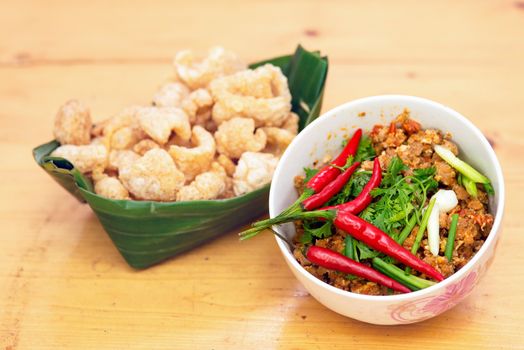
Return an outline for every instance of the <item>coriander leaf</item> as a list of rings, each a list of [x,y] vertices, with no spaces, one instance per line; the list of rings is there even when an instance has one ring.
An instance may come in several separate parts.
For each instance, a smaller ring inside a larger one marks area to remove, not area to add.
[[[376,153],[372,145],[372,142],[370,137],[366,135],[363,135],[360,141],[355,157],[355,161],[362,162],[362,161],[371,159],[375,157],[376,157]]]
[[[426,187],[426,191],[436,190],[438,187],[438,182],[434,179],[430,179],[427,184]]]
[[[384,256],[382,259],[383,261],[388,263],[391,264],[396,264],[398,263],[397,260],[389,256]]]
[[[413,172],[413,176],[422,181],[429,177],[433,177],[434,176],[436,172],[436,168],[434,167],[430,167],[426,168],[422,168],[414,169]]]
[[[414,169],[413,172],[413,178],[414,178],[421,181],[421,182],[425,184],[426,190],[427,191],[433,190],[438,188],[438,183],[434,178],[435,173],[436,175],[436,168],[434,167],[427,167],[429,168],[424,168]]]
[[[355,240],[355,242],[360,260],[373,258],[379,255],[380,253],[370,248],[362,242]]]
[[[343,187],[341,191],[332,197],[330,201],[326,203],[327,206],[334,205],[342,204],[347,202],[351,200],[355,197],[359,195],[363,188],[369,181],[371,175],[365,172],[355,172],[351,177],[347,184]]]
[[[377,227],[381,230],[385,232],[389,232],[390,231],[386,221],[387,217],[391,215],[391,210],[385,209],[385,210],[376,213],[378,214],[373,218],[372,224]]]
[[[305,167],[304,169],[305,175],[304,183],[306,183],[314,176],[318,173],[319,169]]]
[[[310,232],[306,231],[305,230],[300,238],[301,243],[306,244],[308,244],[312,243],[313,239],[313,238]]]
[[[346,161],[346,163],[343,167],[343,170],[345,170],[351,166],[353,164],[354,160],[354,156],[352,155],[348,156],[348,157]]]
[[[408,216],[412,212],[414,208],[412,204],[411,203],[407,203],[405,207],[400,209],[397,213],[393,215],[386,219],[387,224],[388,223],[392,223],[400,221]]]
[[[315,221],[314,222],[308,221],[304,221],[303,227],[304,233],[316,238],[320,239],[330,237],[332,234],[332,221],[321,222]]]
[[[359,195],[362,191],[364,187],[369,181],[372,175],[364,172],[358,172],[353,175],[349,184],[351,185],[350,194],[351,196],[355,197]]]
[[[402,161],[399,157],[393,157],[390,162],[380,186],[372,190],[373,202],[360,215],[360,217],[376,226],[391,236],[394,235],[407,224],[407,218],[413,212],[418,213],[426,202],[428,189],[438,186],[434,179],[435,169],[431,168],[412,171],[414,175],[406,176],[401,175],[403,170],[410,170]]]
[[[360,217],[365,220],[372,223],[375,213],[374,205],[371,205],[369,206],[361,212]]]
[[[397,182],[395,180],[400,173],[401,171],[409,169],[398,156],[394,156],[391,160],[389,164],[385,178],[387,177],[391,180],[395,182]]]

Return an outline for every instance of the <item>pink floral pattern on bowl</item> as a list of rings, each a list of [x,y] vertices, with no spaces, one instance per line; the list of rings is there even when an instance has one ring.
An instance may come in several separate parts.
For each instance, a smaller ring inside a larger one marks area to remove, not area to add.
[[[422,298],[417,300],[401,304],[394,307],[391,313],[391,317],[395,320],[402,323],[411,323],[421,321],[435,316],[455,306],[469,294],[479,279],[479,272],[473,271],[459,281],[451,285],[446,287],[444,294]]]

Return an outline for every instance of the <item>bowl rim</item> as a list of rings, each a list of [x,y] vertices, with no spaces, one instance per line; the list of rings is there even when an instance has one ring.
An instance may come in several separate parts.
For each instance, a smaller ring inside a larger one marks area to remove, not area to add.
[[[486,147],[490,163],[495,169],[495,173],[498,180],[497,189],[498,193],[497,212],[490,233],[480,249],[465,266],[448,278],[427,288],[403,294],[377,296],[354,293],[337,288],[320,280],[307,271],[296,260],[289,249],[287,243],[277,236],[274,237],[284,257],[296,270],[311,282],[321,288],[347,298],[354,298],[361,301],[398,302],[410,300],[415,298],[427,296],[460,280],[476,264],[492,245],[500,231],[505,205],[505,186],[502,168],[494,150],[482,132],[467,118],[453,109],[440,103],[421,97],[397,94],[388,94],[384,95],[377,95],[360,98],[346,102],[322,114],[299,133],[290,144],[298,143],[307,136],[304,131],[314,128],[328,118],[342,111],[360,104],[372,102],[379,103],[393,102],[400,104],[409,102],[429,105],[442,110],[452,117],[456,118],[461,122],[474,134],[479,138],[481,143]],[[289,155],[286,150],[282,156],[273,177],[277,179],[282,168],[280,165],[288,161]],[[274,207],[272,199],[276,197],[275,186],[271,186],[269,197],[269,212],[271,218]],[[274,226],[273,229],[282,233],[278,227]]]

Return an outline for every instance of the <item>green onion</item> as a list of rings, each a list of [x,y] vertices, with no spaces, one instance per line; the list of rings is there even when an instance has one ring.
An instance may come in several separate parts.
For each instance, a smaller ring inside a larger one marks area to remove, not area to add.
[[[487,177],[483,175],[471,166],[457,157],[448,149],[440,145],[435,145],[434,148],[435,152],[445,161],[459,172],[470,179],[476,183],[490,183],[490,181]]]
[[[354,251],[353,249],[354,253],[355,261],[360,262],[360,259],[358,254],[357,253],[357,245],[355,244],[353,245]]]
[[[485,183],[487,184],[483,184],[485,190],[488,195],[494,195],[495,193],[492,185],[490,184],[492,183]]]
[[[352,236],[348,235],[345,239],[344,241],[345,245],[343,254],[349,258],[358,262],[358,258],[356,252],[356,247],[354,243],[354,240]],[[346,277],[349,280],[353,280],[357,278],[357,276],[351,274],[347,274]]]
[[[413,244],[411,251],[414,254],[416,254],[419,248],[421,240],[422,240],[423,234],[426,229],[430,215],[432,211],[436,201],[436,197],[433,197],[430,201],[428,206],[425,211],[420,225],[417,234],[415,241]]]
[[[410,274],[406,275],[403,270],[393,264],[389,264],[381,259],[375,256],[372,261],[373,267],[380,272],[395,280],[404,285],[410,289],[414,291],[426,288],[431,286],[435,284],[435,282],[429,281]]]
[[[349,235],[347,235],[344,241],[345,245],[344,251],[344,255],[353,260],[355,260],[355,251],[353,241],[353,237]]]
[[[463,176],[460,172],[457,177],[457,181],[459,185],[464,186],[463,183]]]
[[[436,201],[436,197],[433,197],[430,201],[428,206],[425,211],[414,242],[411,250],[412,254],[416,255],[420,245],[421,239],[422,241],[423,234],[426,229],[429,219],[430,216]],[[409,275],[411,270],[410,267],[406,267],[405,271],[405,275]]]
[[[417,215],[418,214],[414,213],[409,220],[408,223],[401,232],[396,242],[402,245],[409,235],[413,229],[417,222]]]
[[[447,244],[446,243],[445,255],[449,262],[450,260],[451,262],[454,248],[455,234],[456,236],[457,226],[459,217],[460,216],[456,213],[451,216],[452,219],[448,233]]]
[[[476,183],[469,178],[465,176],[463,176],[462,181],[465,188],[469,195],[475,198],[477,198],[478,194]]]

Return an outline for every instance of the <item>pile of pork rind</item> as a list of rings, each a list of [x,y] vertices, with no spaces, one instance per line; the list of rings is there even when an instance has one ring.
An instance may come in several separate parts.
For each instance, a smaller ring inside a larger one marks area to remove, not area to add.
[[[291,97],[286,78],[278,67],[268,64],[250,70],[235,54],[220,47],[210,49],[207,57],[199,59],[189,50],[179,52],[174,59],[174,77],[159,88],[152,98],[152,105],[132,106],[93,126],[89,109],[77,100],[69,100],[59,110],[55,120],[54,135],[61,145],[51,155],[68,159],[81,172],[91,177],[97,194],[113,199],[172,201],[223,199],[245,194],[269,183],[280,156],[298,131],[298,116],[291,112]]]

